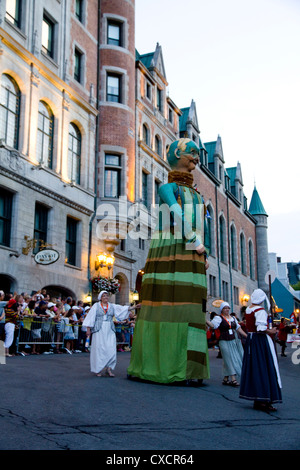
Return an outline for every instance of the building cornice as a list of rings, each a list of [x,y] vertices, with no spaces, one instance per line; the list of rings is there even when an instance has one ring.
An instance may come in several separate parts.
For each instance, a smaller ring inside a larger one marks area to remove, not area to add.
[[[8,178],[13,180],[18,183],[44,195],[56,201],[72,208],[88,216],[92,215],[94,211],[75,202],[65,197],[61,194],[59,194],[33,181],[2,166],[0,166],[0,174]]]

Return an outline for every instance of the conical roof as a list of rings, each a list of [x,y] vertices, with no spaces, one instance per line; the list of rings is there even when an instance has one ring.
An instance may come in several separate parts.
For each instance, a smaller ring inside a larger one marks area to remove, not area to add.
[[[263,215],[267,216],[268,215],[265,210],[257,190],[255,186],[254,188],[250,204],[249,208],[249,212],[253,215]]]

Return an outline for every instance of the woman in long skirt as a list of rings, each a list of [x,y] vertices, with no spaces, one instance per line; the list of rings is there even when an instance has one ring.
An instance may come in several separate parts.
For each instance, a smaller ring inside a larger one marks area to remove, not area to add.
[[[236,319],[230,315],[230,305],[226,302],[222,302],[219,310],[220,314],[215,316],[211,321],[206,321],[207,325],[213,328],[220,330],[219,346],[223,360],[223,385],[229,385],[237,388],[239,385],[235,376],[241,376],[242,363],[244,350],[241,341],[236,334],[237,331],[246,338],[247,334],[242,329]]]
[[[116,343],[116,336],[113,318],[115,317],[117,320],[122,321],[129,317],[130,311],[140,307],[139,305],[131,307],[108,303],[109,295],[106,291],[101,291],[98,297],[99,301],[92,306],[84,320],[82,325],[87,328],[87,337],[92,336],[90,358],[90,364],[91,372],[96,373],[97,376],[102,376],[106,372],[110,377],[114,377],[113,371],[116,365],[117,360]]]
[[[277,411],[272,405],[272,403],[282,403],[281,382],[274,342],[271,338],[276,332],[276,328],[268,329],[268,315],[263,306],[265,300],[269,306],[269,302],[265,293],[260,289],[256,289],[251,296],[251,306],[246,309],[246,325],[248,332],[248,336],[246,341],[241,380],[240,398],[254,401],[254,408],[265,411]]]

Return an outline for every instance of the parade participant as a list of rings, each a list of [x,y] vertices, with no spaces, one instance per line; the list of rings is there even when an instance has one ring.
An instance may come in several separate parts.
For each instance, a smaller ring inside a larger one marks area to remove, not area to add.
[[[9,352],[9,348],[13,345],[15,329],[18,323],[19,318],[22,306],[23,299],[19,300],[21,296],[17,296],[17,300],[15,299],[10,299],[7,304],[5,308],[5,339],[4,344],[5,350],[5,354],[7,357],[11,357],[11,354]]]
[[[82,325],[87,328],[87,337],[90,337],[92,332],[92,337],[90,353],[90,364],[91,372],[95,372],[97,376],[101,376],[105,374],[105,370],[110,377],[114,377],[113,371],[116,365],[117,360],[116,341],[116,336],[113,318],[122,321],[129,317],[131,311],[139,307],[139,305],[128,307],[130,306],[122,306],[108,302],[109,298],[109,294],[105,291],[101,291],[98,297],[98,302],[94,304],[88,312],[84,320]]]
[[[167,156],[171,169],[168,176],[168,183],[161,186],[159,190],[160,200],[160,222],[152,238],[144,272],[140,296],[141,300],[141,308],[135,326],[130,364],[128,370],[128,378],[136,378],[161,383],[167,383],[197,380],[201,382],[209,377],[209,363],[205,321],[207,290],[206,269],[208,268],[207,257],[209,250],[209,239],[206,224],[206,209],[201,196],[194,186],[192,173],[199,161],[200,150],[191,139],[181,139],[172,143],[168,149]]]
[[[286,319],[283,317],[282,317],[280,322],[278,334],[278,341],[281,347],[281,356],[283,357],[287,357],[285,353],[285,352],[287,345],[287,336],[290,329],[287,325]]]
[[[265,293],[260,289],[256,289],[251,296],[251,306],[247,307],[245,315],[248,334],[245,347],[245,352],[243,362],[240,391],[240,398],[254,401],[254,408],[259,410],[268,411],[277,411],[271,404],[282,402],[281,387],[281,381],[275,349],[273,341],[271,337],[276,334],[276,328],[268,329],[268,315],[263,306],[265,301],[270,309],[269,301]]]
[[[241,341],[235,336],[235,331],[237,331],[247,339],[247,334],[242,329],[235,317],[230,314],[230,305],[226,302],[222,302],[219,309],[220,314],[215,316],[212,320],[206,322],[208,326],[219,330],[220,332],[219,345],[223,360],[223,385],[229,385],[235,387],[240,386],[236,379],[236,375],[241,376],[242,363],[244,350]],[[228,380],[230,376],[231,380]]]

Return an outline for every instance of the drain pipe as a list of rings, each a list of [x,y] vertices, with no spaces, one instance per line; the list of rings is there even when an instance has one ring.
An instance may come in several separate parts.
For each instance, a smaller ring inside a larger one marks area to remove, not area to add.
[[[101,0],[98,0],[98,26],[97,49],[97,63],[96,102],[96,108],[98,112],[96,118],[95,148],[94,183],[94,191],[95,195],[94,200],[94,211],[91,217],[89,224],[89,232],[88,255],[88,266],[87,273],[89,284],[89,289],[92,294],[91,269],[91,255],[92,243],[93,223],[96,216],[97,204],[97,176],[98,162],[99,140],[99,90],[100,68],[100,20],[101,4]]]
[[[217,255],[218,265],[219,285],[219,297],[222,298],[221,283],[221,279],[220,262],[220,258],[219,239],[219,224],[218,205],[218,200],[217,189],[217,185],[215,185],[215,194],[216,214],[216,225],[217,245]]]
[[[233,291],[232,272],[232,258],[231,260],[232,255],[231,251],[231,247],[230,242],[231,244],[230,230],[229,213],[229,209],[228,192],[227,195],[227,230],[228,250],[228,263],[229,267],[230,283],[230,290],[231,306],[231,310],[233,313]]]

